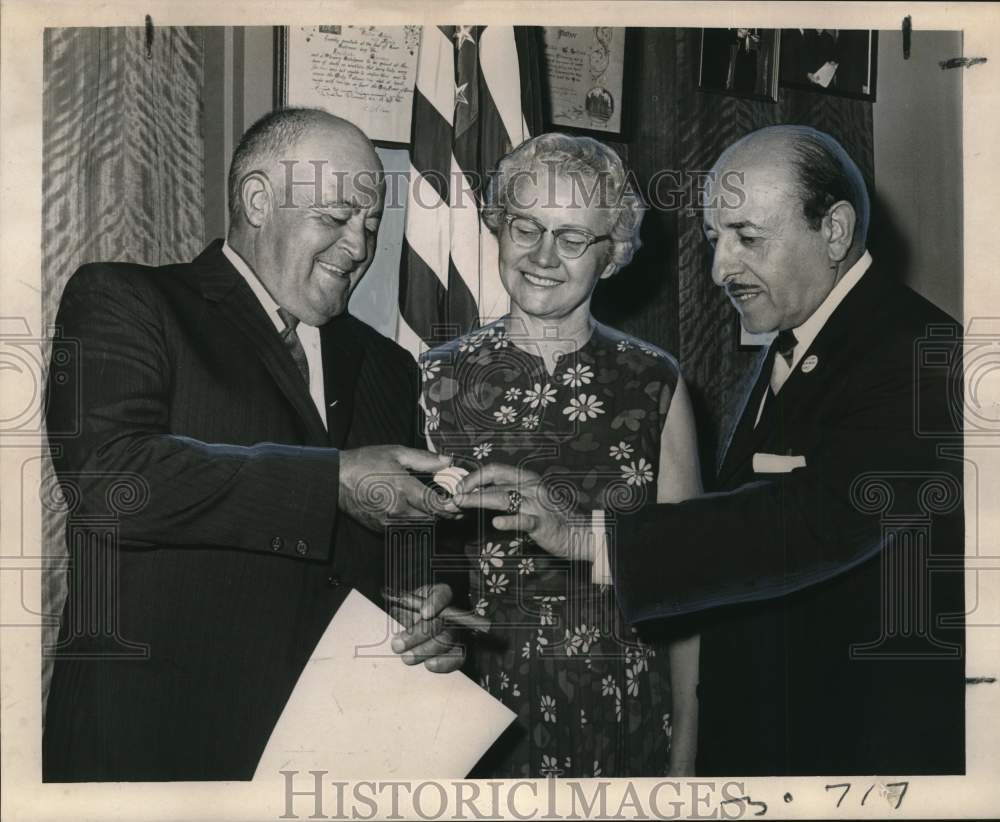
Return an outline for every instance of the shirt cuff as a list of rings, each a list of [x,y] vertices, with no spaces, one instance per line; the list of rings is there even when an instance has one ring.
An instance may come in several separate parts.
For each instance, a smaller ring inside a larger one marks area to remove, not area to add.
[[[601,510],[593,510],[591,520],[591,537],[594,546],[591,579],[592,584],[599,585],[610,585],[613,581],[611,574],[608,545],[608,536],[605,521],[605,512]]]

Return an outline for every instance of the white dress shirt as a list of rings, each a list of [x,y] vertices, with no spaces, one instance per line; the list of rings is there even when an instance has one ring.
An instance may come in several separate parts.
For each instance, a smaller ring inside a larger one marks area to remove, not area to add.
[[[309,370],[309,393],[324,425],[327,425],[321,339],[319,328],[300,321],[295,329],[304,350]],[[283,334],[286,326],[278,313],[279,306],[246,262],[226,241],[221,250],[246,281],[271,320],[279,334]]]

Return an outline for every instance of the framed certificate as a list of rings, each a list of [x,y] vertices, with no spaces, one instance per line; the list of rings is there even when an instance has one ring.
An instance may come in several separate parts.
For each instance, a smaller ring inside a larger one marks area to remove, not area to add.
[[[317,107],[347,119],[363,130],[376,144],[388,147],[402,147],[410,143],[412,104],[422,26],[367,26],[327,25],[326,26],[276,27],[275,107],[294,106]]]
[[[544,82],[547,87],[545,119],[547,130],[582,133],[601,138],[625,139],[626,131],[624,96],[630,41],[626,28],[542,26],[543,38]]]

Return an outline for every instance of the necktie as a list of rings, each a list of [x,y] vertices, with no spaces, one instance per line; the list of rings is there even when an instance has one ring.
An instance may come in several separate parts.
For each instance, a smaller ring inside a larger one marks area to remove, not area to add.
[[[759,405],[754,426],[758,426],[763,418],[766,409],[774,403],[774,398],[783,385],[790,373],[794,355],[794,350],[798,342],[792,330],[787,329],[780,332],[772,342],[770,354],[773,363],[769,381],[770,390],[764,391]]]
[[[780,332],[771,345],[776,353],[771,374],[770,385],[773,393],[777,394],[790,374],[795,348],[798,342],[792,330],[787,329]]]
[[[281,334],[282,342],[291,355],[307,386],[309,385],[309,367],[305,352],[296,330],[299,320],[283,308],[278,308],[277,312],[285,326],[285,330]]]
[[[786,329],[779,332],[774,341],[776,350],[782,357],[790,369],[792,363],[794,350],[798,342],[792,329]]]

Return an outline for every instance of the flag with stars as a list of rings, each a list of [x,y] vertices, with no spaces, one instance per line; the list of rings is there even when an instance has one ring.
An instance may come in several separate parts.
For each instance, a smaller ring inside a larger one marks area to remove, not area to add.
[[[499,279],[496,240],[479,217],[479,209],[489,176],[501,157],[540,127],[539,60],[532,30],[506,26],[424,26],[414,93],[406,222],[400,266],[398,342],[417,356],[429,346],[469,331],[506,313],[510,303]]]

